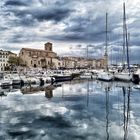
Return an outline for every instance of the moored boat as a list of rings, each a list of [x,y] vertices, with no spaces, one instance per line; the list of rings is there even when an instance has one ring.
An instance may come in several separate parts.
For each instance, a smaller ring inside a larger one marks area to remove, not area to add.
[[[12,80],[10,76],[6,74],[2,76],[4,77],[2,78],[1,78],[0,82],[0,86],[11,86],[12,84]]]
[[[138,69],[134,74],[133,72],[132,78],[132,82],[136,84],[139,84],[140,80],[140,69]]]
[[[99,73],[98,74],[97,78],[98,80],[107,81],[112,81],[114,79],[114,75],[108,72],[101,72]]]
[[[132,79],[132,74],[128,72],[121,72],[119,73],[115,73],[114,76],[115,80],[124,81],[131,81]]]

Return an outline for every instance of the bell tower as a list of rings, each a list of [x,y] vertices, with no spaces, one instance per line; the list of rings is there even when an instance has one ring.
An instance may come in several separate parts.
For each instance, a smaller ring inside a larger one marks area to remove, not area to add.
[[[48,42],[44,44],[45,50],[49,52],[51,51],[52,53],[52,43]]]

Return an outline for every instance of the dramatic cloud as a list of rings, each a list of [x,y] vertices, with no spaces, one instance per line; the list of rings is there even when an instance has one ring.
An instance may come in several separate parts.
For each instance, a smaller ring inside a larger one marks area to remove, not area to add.
[[[6,1],[5,6],[27,6],[27,4],[21,1],[15,0],[8,0],[10,1]]]
[[[69,0],[29,0],[1,0],[0,7],[1,5],[0,14],[1,23],[0,26],[0,32],[1,36],[0,40],[1,44],[0,49],[7,49],[18,53],[22,47],[31,47],[35,48],[42,45],[48,41],[51,41],[54,45],[54,50],[60,55],[68,55],[83,56],[87,57],[87,47],[88,45],[88,56],[95,58],[100,58],[104,55],[105,45],[105,15],[108,11],[108,49],[109,55],[113,60],[109,61],[116,62],[116,58],[118,58],[122,49],[123,39],[123,31],[122,27],[123,23],[123,1],[121,0],[115,1],[117,0],[80,0],[82,1],[76,0],[73,1]],[[126,0],[126,13],[127,19],[128,31],[130,35],[129,43],[131,52],[131,62],[136,63],[140,63],[140,55],[136,52],[140,51],[140,14],[140,2],[137,0],[130,1]]]

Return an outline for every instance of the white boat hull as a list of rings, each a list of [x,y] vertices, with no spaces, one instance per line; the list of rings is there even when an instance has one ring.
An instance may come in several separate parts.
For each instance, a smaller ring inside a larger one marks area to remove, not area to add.
[[[107,72],[100,72],[102,73],[98,73],[98,75],[97,79],[99,80],[108,81],[112,81],[114,78],[115,77],[111,74]]]
[[[114,76],[116,80],[127,81],[131,81],[132,79],[132,74],[126,73],[116,73],[115,76]]]
[[[8,86],[12,85],[12,81],[10,80],[3,80],[1,81],[0,82],[0,86]]]

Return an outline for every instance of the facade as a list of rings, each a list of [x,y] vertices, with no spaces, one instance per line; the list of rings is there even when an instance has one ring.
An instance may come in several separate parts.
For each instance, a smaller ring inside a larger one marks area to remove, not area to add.
[[[33,68],[34,66],[34,68],[38,67],[43,68],[54,68],[56,66],[57,62],[57,55],[54,51],[53,53],[52,47],[52,43],[49,42],[44,45],[44,50],[38,49],[26,48],[22,48],[19,54],[19,56],[23,61],[24,64],[28,67]]]
[[[61,58],[60,59],[60,67],[65,68],[69,68],[67,69],[72,68],[96,68],[98,64],[99,67],[102,67],[103,63],[102,64],[103,59],[98,60],[94,59],[88,59],[80,57],[63,57]]]
[[[96,68],[98,69],[102,68],[102,69],[106,68],[106,60],[104,59],[99,59],[97,60],[96,61]]]
[[[60,66],[61,68],[65,68],[69,69],[76,68],[77,59],[74,57],[61,57],[60,60]]]
[[[0,50],[0,71],[4,71],[7,66],[9,66],[8,61],[10,56],[16,57],[18,55],[9,51],[6,51]]]
[[[106,58],[108,57],[105,57],[101,59],[89,59],[78,57],[58,57],[56,53],[52,51],[52,43],[49,42],[44,45],[44,50],[39,49],[23,48],[21,50],[19,54],[19,56],[23,61],[24,65],[25,65],[30,68],[48,68],[55,69],[64,68],[68,69],[79,68],[106,68],[107,59]]]

